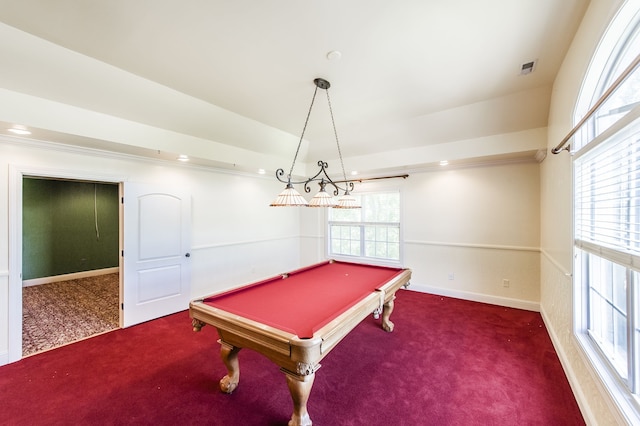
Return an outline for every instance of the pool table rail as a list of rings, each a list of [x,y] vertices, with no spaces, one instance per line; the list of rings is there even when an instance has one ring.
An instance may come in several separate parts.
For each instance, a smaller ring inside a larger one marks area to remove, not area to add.
[[[295,373],[301,368],[301,364],[314,364],[313,360],[317,359],[320,355],[320,348],[322,340],[320,338],[300,339],[294,334],[228,312],[208,305],[199,301],[193,301],[190,305],[190,311],[194,330],[197,331],[206,324],[215,327],[221,340],[233,346],[252,349],[262,354],[279,366]]]
[[[383,312],[388,311],[386,316],[387,320],[391,313],[393,300],[395,299],[395,293],[402,287],[408,287],[411,276],[411,270],[405,270],[391,281],[367,296],[358,304],[353,306],[320,329],[313,336],[322,336],[321,353],[323,357],[345,337],[352,330],[368,316],[377,311]],[[391,331],[393,327],[386,329],[383,322],[383,328],[386,331]]]

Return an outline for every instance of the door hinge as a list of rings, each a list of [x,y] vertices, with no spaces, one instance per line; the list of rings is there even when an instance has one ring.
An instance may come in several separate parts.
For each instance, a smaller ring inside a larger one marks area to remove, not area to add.
[[[121,197],[121,204],[124,204],[124,197]]]
[[[121,257],[124,257],[124,250],[121,250]]]
[[[124,303],[121,303],[121,310],[124,310]]]

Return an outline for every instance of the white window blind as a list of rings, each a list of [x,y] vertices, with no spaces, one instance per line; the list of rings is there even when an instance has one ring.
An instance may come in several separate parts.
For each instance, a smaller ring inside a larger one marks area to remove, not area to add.
[[[623,136],[616,134],[603,141],[575,160],[574,165],[575,234],[576,246],[584,250],[620,264],[638,269],[640,264],[640,120],[636,120],[633,125],[625,128]]]

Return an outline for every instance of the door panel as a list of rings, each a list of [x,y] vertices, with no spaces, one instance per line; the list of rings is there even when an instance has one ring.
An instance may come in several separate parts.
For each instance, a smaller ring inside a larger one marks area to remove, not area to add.
[[[124,271],[123,314],[125,327],[187,309],[190,298],[190,229],[191,199],[189,194],[182,191],[136,184],[126,183],[124,189]]]
[[[181,218],[181,211],[182,199],[172,194],[151,193],[138,195],[139,235],[139,261],[147,261],[174,256],[180,256],[182,251]]]
[[[137,301],[140,303],[152,302],[164,298],[176,296],[180,295],[181,291],[181,268],[176,266],[161,268],[155,268],[148,270],[142,270],[138,271],[138,294]]]

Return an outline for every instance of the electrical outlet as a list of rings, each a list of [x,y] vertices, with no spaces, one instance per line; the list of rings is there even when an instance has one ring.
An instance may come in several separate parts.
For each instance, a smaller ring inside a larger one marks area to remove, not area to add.
[[[503,287],[508,288],[510,285],[510,281],[507,279],[503,279]]]

